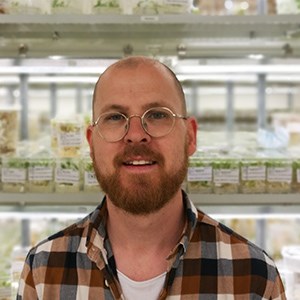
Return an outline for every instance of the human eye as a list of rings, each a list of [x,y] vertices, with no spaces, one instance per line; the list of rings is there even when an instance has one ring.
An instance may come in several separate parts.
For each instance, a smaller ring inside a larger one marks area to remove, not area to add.
[[[161,109],[152,109],[146,114],[146,118],[148,119],[155,120],[159,120],[166,119],[170,118],[170,113],[168,111]]]
[[[125,116],[120,113],[107,113],[103,115],[102,122],[105,123],[116,123],[121,122],[125,120]]]

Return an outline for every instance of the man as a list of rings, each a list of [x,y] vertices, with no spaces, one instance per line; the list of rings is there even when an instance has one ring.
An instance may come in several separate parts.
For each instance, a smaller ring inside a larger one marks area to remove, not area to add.
[[[196,135],[197,125],[195,119],[187,116],[183,91],[176,77],[167,67],[155,60],[143,57],[130,57],[119,61],[108,68],[101,76],[95,87],[93,103],[93,124],[86,130],[97,179],[106,195],[99,207],[82,221],[50,237],[33,248],[28,255],[20,282],[18,299],[126,299],[131,300],[176,299],[286,299],[280,277],[272,260],[260,249],[226,227],[196,209],[180,187],[187,173],[188,157],[196,151]]]

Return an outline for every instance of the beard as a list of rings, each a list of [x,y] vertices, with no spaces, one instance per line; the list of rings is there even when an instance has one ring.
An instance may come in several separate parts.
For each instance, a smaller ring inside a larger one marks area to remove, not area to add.
[[[102,189],[108,196],[114,205],[128,213],[136,215],[147,215],[158,211],[167,204],[179,189],[186,176],[188,165],[187,142],[185,144],[183,161],[181,163],[177,168],[173,168],[168,172],[164,170],[165,161],[162,155],[155,152],[144,145],[126,146],[122,154],[117,155],[114,160],[114,166],[116,171],[112,174],[104,174],[101,169],[97,167],[96,159],[93,150],[91,153],[96,177]],[[138,156],[152,158],[160,167],[159,175],[155,177],[144,174],[128,174],[126,179],[130,184],[125,185],[121,180],[120,169],[124,162],[124,158]],[[173,165],[176,165],[175,161]]]

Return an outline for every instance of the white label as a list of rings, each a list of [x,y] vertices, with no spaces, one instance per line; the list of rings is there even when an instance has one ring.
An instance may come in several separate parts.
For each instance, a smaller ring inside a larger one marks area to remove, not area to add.
[[[189,5],[190,1],[191,0],[164,0],[164,4],[169,5],[176,5],[185,6]]]
[[[79,183],[79,180],[80,176],[79,171],[68,169],[56,168],[56,174],[55,179],[57,183],[66,183],[75,184]]]
[[[239,182],[239,169],[217,169],[215,170],[214,171],[214,182],[217,184],[225,184],[223,183],[238,184]]]
[[[288,167],[274,167],[272,168],[268,168],[267,180],[270,182],[285,182],[290,183],[292,178],[292,168]]]
[[[18,168],[2,168],[2,182],[7,183],[25,183],[26,179],[26,169]]]
[[[85,171],[84,174],[85,185],[90,186],[95,186],[99,185],[94,172],[91,172]]]
[[[148,15],[150,16],[141,16],[141,21],[144,22],[158,22],[159,18],[158,16],[152,16]]]
[[[74,132],[63,133],[61,131],[58,135],[58,143],[59,147],[76,147],[81,146],[82,140],[82,138],[81,131],[76,131]]]
[[[189,182],[204,181],[212,181],[212,167],[210,166],[204,166],[202,167],[189,167],[188,170],[187,179]]]
[[[258,181],[265,180],[266,176],[266,167],[264,166],[243,166],[241,170],[242,172],[241,177],[242,175],[242,180],[246,181],[249,180],[256,180]]]
[[[29,172],[28,175],[29,181],[51,181],[53,178],[53,174],[52,170],[54,170],[50,167],[40,166],[32,166],[34,167],[29,167],[28,172]]]

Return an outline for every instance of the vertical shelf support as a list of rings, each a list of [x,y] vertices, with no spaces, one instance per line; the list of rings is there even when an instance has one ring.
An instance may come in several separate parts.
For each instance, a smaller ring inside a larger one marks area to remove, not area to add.
[[[234,127],[234,84],[232,81],[228,81],[227,84],[227,104],[226,123],[226,128],[228,141],[231,143],[233,137]]]
[[[20,74],[20,96],[21,112],[21,116],[20,127],[21,125],[20,131],[21,135],[20,136],[21,140],[29,139],[28,138],[28,74]]]
[[[22,219],[21,222],[21,246],[25,248],[29,246],[30,246],[30,220],[26,219]]]
[[[82,88],[81,86],[77,86],[76,91],[76,111],[78,114],[82,113],[83,109],[82,100]]]
[[[192,84],[191,91],[191,108],[193,115],[198,116],[198,86],[197,82],[193,82]]]
[[[290,87],[288,92],[287,95],[287,101],[288,111],[291,112],[294,110],[294,94],[292,92],[292,87]]]
[[[257,5],[257,11],[258,15],[264,15],[268,13],[268,1],[266,0],[258,0],[256,1]]]
[[[258,77],[258,81],[257,100],[257,126],[258,128],[256,129],[265,129],[266,127],[266,119],[267,121],[266,114],[266,96],[265,92],[266,88],[266,74],[259,74]]]
[[[57,84],[55,83],[51,83],[50,86],[50,114],[51,118],[55,118],[57,111]]]

